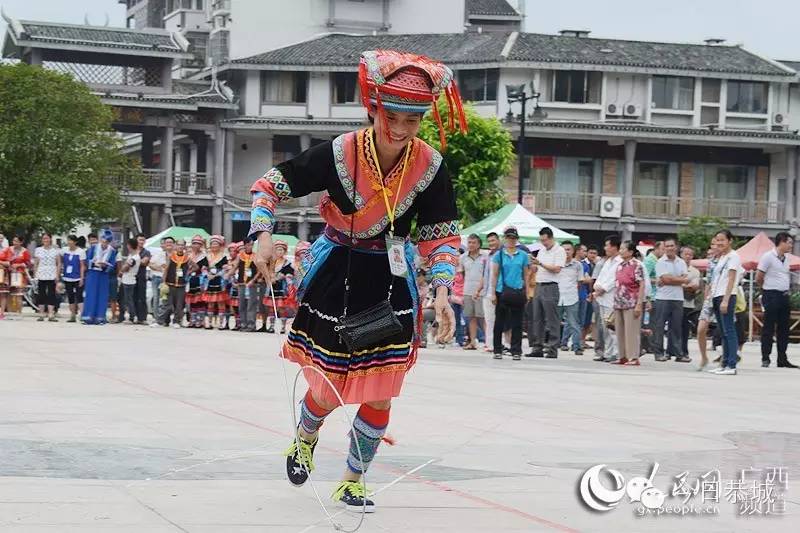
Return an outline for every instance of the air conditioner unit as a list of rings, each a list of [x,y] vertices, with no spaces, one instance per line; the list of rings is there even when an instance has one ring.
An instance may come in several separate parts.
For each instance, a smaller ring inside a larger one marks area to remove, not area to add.
[[[616,103],[609,103],[606,108],[606,116],[622,116],[622,111],[623,105]]]
[[[788,131],[789,127],[786,115],[782,113],[774,113],[772,119],[772,131]]]
[[[605,218],[620,218],[622,214],[622,198],[618,196],[602,196],[600,204],[600,212],[599,216]]]
[[[641,116],[642,112],[642,108],[640,105],[632,104],[626,104],[624,107],[624,116],[629,117],[637,117]]]

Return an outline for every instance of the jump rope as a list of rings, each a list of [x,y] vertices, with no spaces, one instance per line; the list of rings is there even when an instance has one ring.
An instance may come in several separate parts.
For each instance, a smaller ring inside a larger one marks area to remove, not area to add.
[[[343,511],[331,515],[314,483],[312,474],[308,465],[304,465],[308,474],[308,481],[321,508],[334,530],[344,533],[356,533],[364,523],[366,512],[366,476],[361,448],[353,424],[353,419],[347,411],[344,401],[339,392],[326,375],[316,367],[309,365],[302,366],[295,375],[290,393],[286,367],[285,344],[281,344],[280,352],[281,366],[292,418],[292,430],[295,440],[296,449],[299,450],[301,445],[297,417],[297,387],[300,376],[308,369],[317,373],[334,393],[347,419],[350,430],[350,435],[356,447],[361,468],[361,483],[364,495],[359,520],[353,529],[347,529],[334,519]],[[279,320],[273,285],[268,282],[276,327]]]

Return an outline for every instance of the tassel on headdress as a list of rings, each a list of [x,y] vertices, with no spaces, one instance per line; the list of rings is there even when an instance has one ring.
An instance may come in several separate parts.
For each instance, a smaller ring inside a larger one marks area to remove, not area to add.
[[[457,129],[463,133],[467,133],[467,124],[462,102],[452,71],[443,64],[421,55],[389,50],[364,51],[360,60],[358,77],[363,105],[368,109],[374,109],[375,120],[382,120],[386,124],[385,110],[415,113],[426,113],[432,104],[433,117],[439,127],[441,150],[446,150],[445,128],[437,104],[439,98],[443,93],[447,100],[448,112],[448,126],[451,132]]]

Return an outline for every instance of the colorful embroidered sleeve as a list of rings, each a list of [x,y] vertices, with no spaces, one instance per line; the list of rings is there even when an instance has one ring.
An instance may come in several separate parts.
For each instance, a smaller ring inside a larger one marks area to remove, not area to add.
[[[275,220],[275,211],[277,204],[291,197],[291,190],[281,171],[276,168],[273,168],[256,181],[251,188],[252,199],[251,224],[248,237],[254,240],[260,232],[265,231],[272,233]]]
[[[445,164],[443,162],[433,181],[420,196],[420,206],[418,220],[419,252],[423,257],[427,257],[432,276],[431,287],[445,286],[451,289],[458,263],[458,248],[461,243],[459,231],[460,224],[451,180]]]
[[[335,170],[331,142],[328,141],[317,145],[303,152],[294,158],[282,163],[271,169],[254,183],[250,190],[252,197],[251,224],[248,238],[255,240],[260,232],[265,231],[272,232],[275,221],[277,205],[291,198],[299,198],[314,192],[326,190],[331,179],[331,175],[335,176]]]

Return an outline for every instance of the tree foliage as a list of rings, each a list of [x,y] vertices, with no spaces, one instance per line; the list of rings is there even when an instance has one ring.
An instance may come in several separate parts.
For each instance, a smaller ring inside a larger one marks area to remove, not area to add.
[[[59,74],[39,67],[21,64],[0,66],[0,228],[28,236],[40,230],[58,233],[67,231],[79,222],[96,222],[116,218],[122,213],[123,205],[118,189],[108,181],[108,177],[126,166],[126,159],[120,150],[121,144],[111,129],[112,111],[83,85],[67,75]]]
[[[513,145],[510,135],[497,118],[482,118],[467,104],[465,111],[469,133],[447,132],[447,149],[442,155],[451,175],[461,220],[464,225],[469,225],[481,219],[505,204],[504,193],[499,180],[510,171],[514,156]],[[430,112],[425,117],[420,128],[419,137],[435,148],[440,148],[438,127]],[[447,125],[449,114],[445,99],[441,98],[438,105],[443,121]]]
[[[687,224],[679,229],[677,237],[681,244],[691,246],[695,251],[695,257],[704,257],[708,249],[715,234],[721,230],[728,229],[728,224],[726,220],[721,218],[709,216],[697,216],[689,219]]]

